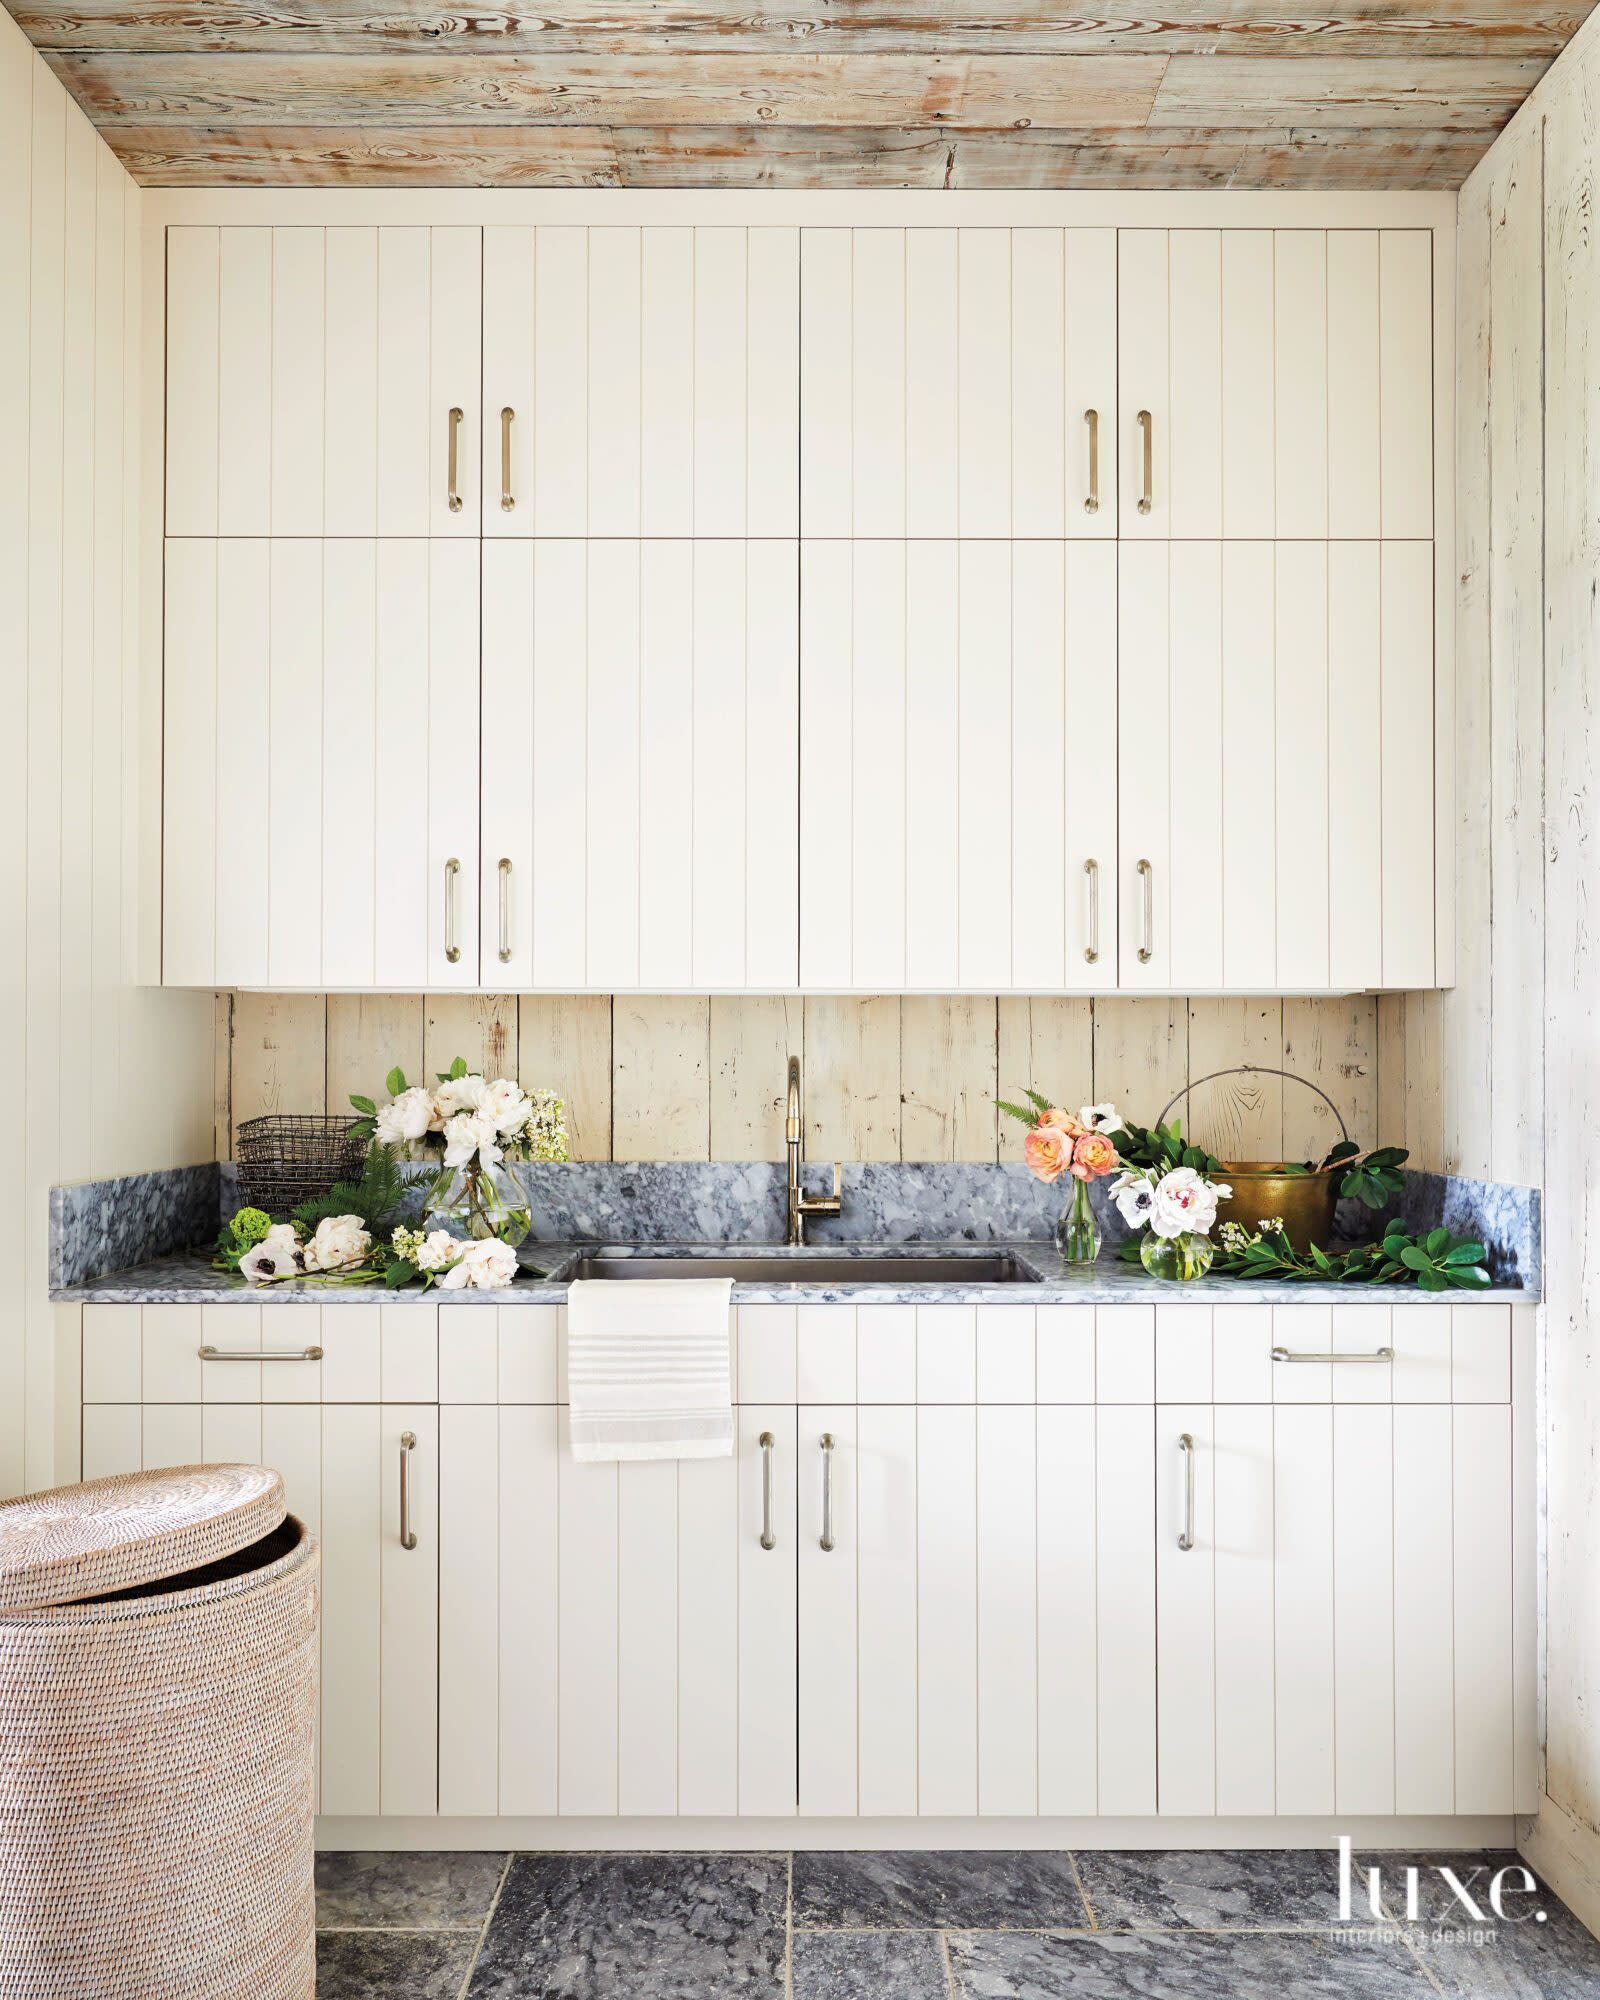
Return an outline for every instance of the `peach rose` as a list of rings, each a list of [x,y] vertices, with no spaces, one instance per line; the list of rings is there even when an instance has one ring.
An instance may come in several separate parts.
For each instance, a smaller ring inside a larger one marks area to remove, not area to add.
[[[1074,1176],[1085,1181],[1099,1178],[1111,1172],[1119,1163],[1117,1153],[1110,1139],[1103,1132],[1093,1131],[1076,1140],[1073,1152],[1071,1170]]]
[[[1070,1139],[1075,1141],[1084,1136],[1089,1129],[1068,1113],[1056,1106],[1041,1114],[1039,1122],[1040,1126],[1048,1126],[1061,1131]]]
[[[1070,1167],[1074,1143],[1059,1124],[1042,1121],[1027,1132],[1024,1142],[1024,1155],[1027,1166],[1035,1177],[1046,1183],[1054,1182]]]

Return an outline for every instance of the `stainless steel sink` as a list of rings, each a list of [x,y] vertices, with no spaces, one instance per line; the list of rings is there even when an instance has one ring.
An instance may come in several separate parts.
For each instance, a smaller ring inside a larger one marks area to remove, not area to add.
[[[577,1257],[571,1265],[551,1274],[560,1281],[725,1278],[748,1284],[807,1284],[984,1285],[1040,1282],[1038,1275],[1010,1251],[884,1251],[850,1257],[814,1249],[764,1251],[753,1255],[657,1252],[629,1255],[601,1251]]]

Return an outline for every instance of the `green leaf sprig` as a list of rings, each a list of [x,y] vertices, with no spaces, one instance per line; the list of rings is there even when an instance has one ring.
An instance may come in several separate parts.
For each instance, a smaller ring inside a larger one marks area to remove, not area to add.
[[[1174,1119],[1170,1125],[1160,1124],[1153,1128],[1143,1128],[1125,1121],[1115,1138],[1118,1153],[1125,1166],[1151,1169],[1161,1174],[1180,1167],[1187,1167],[1208,1175],[1223,1171],[1223,1163],[1206,1149],[1184,1139],[1180,1119]]]
[[[1383,1285],[1412,1283],[1429,1292],[1482,1289],[1490,1285],[1483,1244],[1470,1238],[1457,1238],[1447,1229],[1439,1227],[1417,1238],[1396,1219],[1389,1222],[1382,1240],[1334,1253],[1314,1247],[1302,1254],[1289,1241],[1280,1220],[1271,1219],[1257,1233],[1248,1233],[1235,1223],[1222,1223],[1211,1275],[1239,1279]]]
[[[1334,1147],[1321,1162],[1304,1162],[1286,1166],[1286,1173],[1296,1175],[1321,1175],[1335,1172],[1342,1166],[1347,1167],[1339,1188],[1340,1196],[1357,1199],[1370,1209],[1380,1209],[1404,1188],[1403,1166],[1409,1155],[1407,1149],[1392,1147],[1374,1149],[1364,1154],[1354,1141],[1344,1141]]]

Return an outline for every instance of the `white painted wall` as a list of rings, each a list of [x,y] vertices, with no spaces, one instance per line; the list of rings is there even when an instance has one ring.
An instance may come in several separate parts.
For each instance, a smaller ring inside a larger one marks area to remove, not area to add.
[[[132,975],[140,873],[139,722],[145,707],[137,634],[138,361],[140,194],[12,22],[0,11],[0,719],[6,750],[0,793],[0,1046],[6,1054],[6,1139],[0,1147],[0,1212],[23,1225],[0,1287],[0,1496],[77,1477],[76,1378],[61,1377],[60,1407],[72,1419],[57,1450],[57,1374],[78,1364],[47,1297],[47,1190],[53,1184],[211,1158],[211,995],[136,989]]]
[[[1592,1319],[1600,1297],[1600,1162],[1600,1039],[1596,1033],[1594,793],[1600,753],[1600,461],[1600,249],[1592,224],[1600,150],[1600,18],[1583,28],[1461,191],[1458,241],[1458,521],[1457,987],[1445,999],[1445,1149],[1462,1170],[1545,1186],[1543,1387],[1545,1789],[1537,1819],[1519,1825],[1520,1844],[1592,1927],[1600,1927],[1600,1497],[1594,1473],[1600,1378]]]

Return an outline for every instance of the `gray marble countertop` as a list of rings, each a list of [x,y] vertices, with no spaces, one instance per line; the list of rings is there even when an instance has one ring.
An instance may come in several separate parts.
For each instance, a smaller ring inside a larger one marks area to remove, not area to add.
[[[713,1255],[720,1259],[793,1257],[797,1274],[795,1282],[734,1283],[733,1303],[972,1304],[1220,1303],[1351,1304],[1380,1302],[1406,1307],[1492,1303],[1538,1304],[1539,1292],[1516,1286],[1496,1286],[1474,1292],[1427,1293],[1411,1286],[1245,1282],[1213,1277],[1190,1285],[1157,1280],[1138,1267],[1105,1254],[1094,1267],[1066,1266],[1050,1242],[1031,1240],[1006,1243],[897,1244],[832,1242],[787,1254],[771,1244],[527,1244],[522,1255],[545,1273],[497,1290],[445,1291],[289,1282],[259,1288],[214,1270],[203,1253],[181,1254],[51,1291],[52,1301],[68,1304],[348,1304],[437,1302],[461,1306],[561,1303],[577,1259],[604,1249],[607,1255],[648,1254]],[[803,1273],[808,1258],[837,1259],[881,1255],[889,1248],[904,1256],[1010,1253],[1033,1276],[1028,1282],[806,1282]]]

